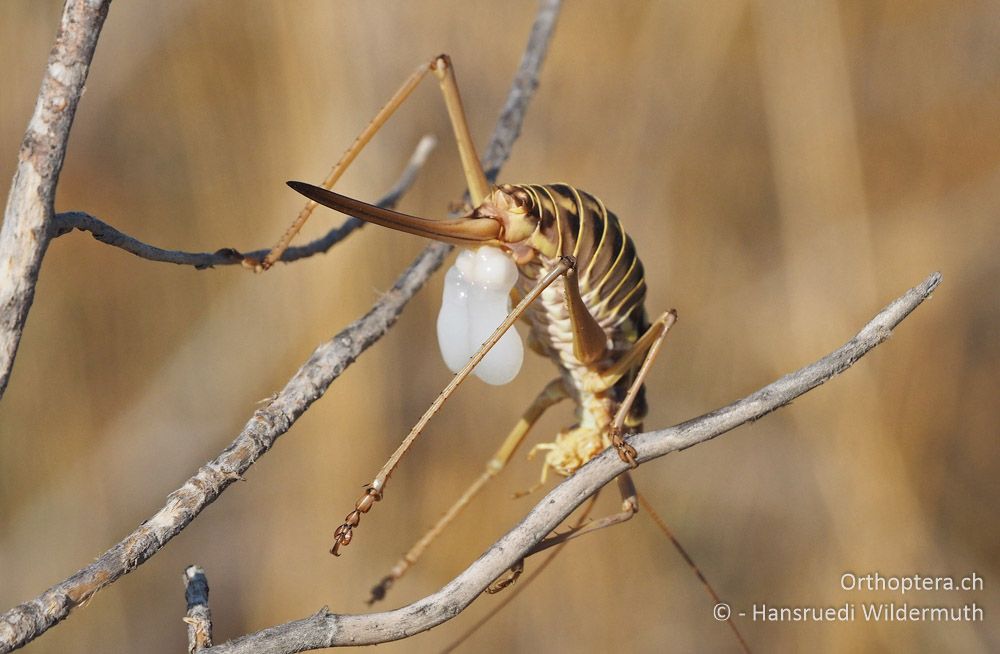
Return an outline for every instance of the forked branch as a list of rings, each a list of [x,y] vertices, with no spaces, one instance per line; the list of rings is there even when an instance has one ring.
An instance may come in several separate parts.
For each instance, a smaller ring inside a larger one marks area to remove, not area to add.
[[[214,654],[287,654],[326,647],[383,643],[408,637],[436,626],[456,616],[489,586],[528,553],[590,496],[629,468],[610,447],[546,495],[524,519],[463,572],[437,592],[407,606],[392,611],[359,615],[340,615],[331,613],[325,608],[308,618],[272,627],[206,650]],[[940,273],[935,273],[884,308],[846,344],[819,360],[779,379],[734,403],[668,429],[641,434],[629,439],[641,463],[705,442],[778,409],[845,370],[891,335],[892,329],[929,296],[941,281]]]
[[[151,261],[193,266],[198,269],[243,263],[248,259],[260,260],[270,251],[269,247],[245,253],[227,247],[213,252],[190,252],[164,249],[145,243],[126,234],[86,212],[75,211],[56,214],[52,224],[51,235],[54,239],[75,229],[88,232],[98,241],[124,250],[136,256]],[[325,252],[364,225],[363,221],[351,217],[321,237],[304,245],[289,247],[279,261],[287,263]],[[426,135],[417,145],[405,169],[395,185],[379,202],[380,206],[391,207],[395,205],[412,184],[436,143],[436,138]]]
[[[62,16],[60,28],[51,51],[34,110],[20,147],[18,164],[7,200],[0,237],[0,398],[5,391],[34,294],[41,263],[49,241],[55,191],[64,159],[71,126],[102,26],[111,0],[67,0]]]

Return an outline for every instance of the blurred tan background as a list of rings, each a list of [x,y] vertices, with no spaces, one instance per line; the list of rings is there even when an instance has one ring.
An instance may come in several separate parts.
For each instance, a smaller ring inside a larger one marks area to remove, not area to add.
[[[624,220],[646,264],[651,313],[676,306],[681,318],[649,383],[650,428],[664,427],[725,404],[837,347],[887,302],[938,269],[945,282],[883,345],[848,373],[779,412],[713,442],[639,468],[636,483],[666,517],[723,597],[743,611],[755,604],[823,606],[865,601],[984,607],[987,621],[976,624],[738,624],[759,651],[997,651],[999,559],[997,509],[1000,187],[1000,14],[991,2],[731,2],[614,3],[583,1],[565,7],[521,138],[501,178],[513,182],[566,181],[597,194]],[[160,507],[166,495],[230,442],[261,399],[278,390],[313,348],[363,313],[423,246],[419,239],[369,227],[325,255],[255,276],[235,267],[204,271],[146,262],[75,232],[51,245],[0,419],[0,598],[3,609],[25,600],[89,562]],[[85,209],[143,241],[184,250],[270,246],[302,204],[284,179],[317,180],[415,65],[440,51],[452,54],[479,147],[486,143],[527,37],[536,3],[215,2],[114,3],[75,123],[56,209]],[[368,589],[474,477],[514,419],[554,371],[533,354],[516,383],[496,390],[473,380],[433,423],[344,557],[327,555],[333,529],[371,476],[449,377],[433,343],[440,274],[385,339],[361,358],[252,471],[148,563],[99,595],[26,651],[182,651],[186,645],[182,569],[194,561],[208,570],[217,642],[317,611],[361,612]],[[736,646],[698,582],[645,515],[575,544],[528,590],[466,645],[466,651],[727,651]],[[369,147],[339,188],[372,200],[390,186],[423,133],[442,140],[402,210],[442,218],[463,184],[442,103],[430,82]],[[0,4],[0,178],[10,179],[61,10],[61,2],[9,1]],[[536,481],[541,464],[519,458],[389,597],[388,609],[436,591],[527,511],[532,501],[509,498]],[[847,593],[838,584],[845,573],[982,575],[985,591],[947,594]],[[437,651],[498,603],[502,596],[483,596],[456,620],[384,651]],[[540,424],[532,441],[548,440],[571,416],[562,406]],[[300,243],[343,219],[320,210]],[[608,492],[598,511],[613,512],[618,502]]]

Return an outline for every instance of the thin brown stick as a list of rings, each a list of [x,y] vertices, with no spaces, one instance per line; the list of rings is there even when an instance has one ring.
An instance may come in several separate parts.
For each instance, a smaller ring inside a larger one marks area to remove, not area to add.
[[[186,567],[184,575],[187,610],[184,620],[188,628],[188,653],[193,654],[212,646],[212,623],[211,612],[209,608],[209,588],[206,575],[201,567],[194,565]]]
[[[33,113],[20,147],[17,167],[8,197],[0,237],[0,398],[6,389],[23,330],[33,299],[40,266],[49,242],[55,192],[65,155],[70,130],[102,27],[108,11],[110,0],[67,0]]]
[[[51,237],[61,236],[75,229],[91,233],[97,241],[122,249],[145,260],[192,266],[198,269],[243,263],[247,260],[262,260],[271,248],[264,248],[245,253],[232,248],[225,248],[212,252],[190,252],[164,249],[145,243],[125,234],[88,213],[75,211],[55,214]],[[324,236],[304,245],[286,248],[279,261],[287,263],[326,252],[364,225],[364,221],[351,217],[339,226],[332,229]],[[417,145],[406,167],[395,185],[377,202],[378,206],[390,208],[395,206],[412,184],[436,143],[436,138],[426,135]]]
[[[182,530],[232,483],[241,478],[254,462],[271,449],[273,445],[346,368],[391,328],[407,303],[441,264],[452,247],[434,242],[423,250],[390,290],[366,314],[327,342],[318,347],[279,393],[266,405],[257,410],[234,441],[217,457],[203,466],[179,489],[171,493],[165,506],[91,564],[32,599],[0,615],[0,654],[19,648],[67,617],[71,611],[103,588],[142,564]],[[528,45],[484,161],[484,169],[498,169],[508,157],[513,140],[517,138],[554,27],[559,5],[558,0],[543,0],[532,30]]]
[[[392,611],[359,615],[338,615],[323,609],[308,618],[276,626],[240,638],[205,651],[218,654],[286,654],[325,647],[374,644],[405,638],[434,627],[454,617],[470,604],[496,579],[520,560],[585,500],[628,468],[613,448],[605,451],[547,494],[518,525],[492,545],[483,555],[439,591],[407,606]],[[891,331],[931,294],[941,280],[940,273],[935,273],[888,305],[843,346],[817,361],[779,379],[736,402],[668,429],[640,434],[629,439],[641,463],[706,442],[741,425],[758,419],[788,404],[798,397],[844,371],[891,335]]]

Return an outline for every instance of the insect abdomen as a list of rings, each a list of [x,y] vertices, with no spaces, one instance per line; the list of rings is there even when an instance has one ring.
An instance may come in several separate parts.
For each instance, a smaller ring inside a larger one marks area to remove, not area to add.
[[[616,215],[608,210],[598,198],[565,184],[519,185],[531,198],[541,235],[554,246],[553,254],[575,256],[577,263],[577,271],[582,297],[588,309],[608,335],[611,345],[609,359],[614,360],[628,350],[649,325],[644,306],[646,290],[643,268],[632,240],[626,233]],[[560,367],[566,368],[571,356],[572,335],[568,330],[568,320],[558,303],[550,304],[543,302],[529,317],[534,337]],[[531,288],[550,257],[542,257],[522,268],[522,288]],[[626,375],[609,393],[614,400],[620,400],[631,383],[632,375]],[[641,394],[630,413],[630,423],[637,423],[647,411]]]
[[[543,235],[557,243],[559,255],[571,255],[576,258],[579,282],[584,301],[598,322],[619,323],[628,319],[637,308],[641,311],[645,296],[644,272],[631,239],[625,232],[617,216],[606,209],[600,199],[565,184],[527,185],[523,187],[533,198]]]

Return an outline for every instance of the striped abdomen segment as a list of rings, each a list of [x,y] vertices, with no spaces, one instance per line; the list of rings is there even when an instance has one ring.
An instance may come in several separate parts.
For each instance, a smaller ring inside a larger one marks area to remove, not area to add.
[[[598,198],[565,184],[527,185],[519,187],[531,196],[543,236],[557,245],[557,254],[574,256],[577,260],[578,277],[582,294],[588,307],[599,322],[613,324],[627,320],[637,308],[641,311],[645,296],[645,284],[643,268],[631,239],[625,232],[617,216],[608,210]]]
[[[615,214],[607,210],[603,202],[591,195],[566,184],[531,184],[517,187],[528,193],[532,200],[542,236],[556,245],[556,254],[576,256],[581,295],[590,312],[606,330],[622,329],[631,333],[645,321],[643,307],[646,296],[646,282],[635,246]],[[630,334],[633,340],[638,335]]]
[[[598,198],[565,184],[516,186],[530,196],[541,234],[547,242],[554,245],[553,255],[571,255],[576,258],[579,283],[583,299],[588,309],[607,333],[613,345],[608,359],[615,359],[625,352],[648,327],[644,304],[646,289],[643,267],[637,255],[633,241],[625,232],[617,216],[608,210]],[[530,318],[535,335],[553,358],[558,354],[564,366],[568,354],[564,348],[566,340],[573,337],[568,333],[560,336],[564,323],[562,312],[553,306],[534,313]],[[538,260],[522,268],[524,286],[529,289],[550,257],[541,256]],[[632,375],[626,375],[610,394],[619,400],[631,382]],[[645,412],[645,403],[641,400],[636,402],[630,417],[636,422]]]

